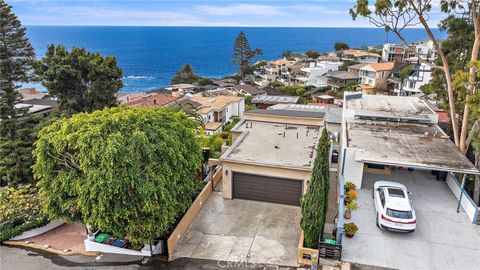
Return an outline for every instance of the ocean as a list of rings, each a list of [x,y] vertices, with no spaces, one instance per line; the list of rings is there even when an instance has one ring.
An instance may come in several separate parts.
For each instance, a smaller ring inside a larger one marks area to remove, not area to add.
[[[181,68],[185,63],[189,63],[193,68],[196,74],[207,77],[218,78],[234,74],[236,69],[232,62],[233,41],[238,33],[243,29],[252,48],[259,48],[263,50],[263,55],[256,60],[264,59],[269,60],[279,58],[284,51],[289,50],[300,53],[310,50],[316,50],[320,52],[332,51],[334,42],[345,42],[352,47],[358,47],[382,44],[386,42],[399,43],[398,39],[391,33],[387,34],[383,29],[371,28],[286,28],[264,27],[132,27],[120,26],[116,27],[94,26],[27,26],[27,35],[35,50],[37,58],[43,57],[49,44],[62,44],[69,48],[74,46],[83,47],[90,51],[115,56],[119,65],[123,69],[124,92],[141,92],[167,86],[175,72]],[[423,40],[427,38],[425,31],[421,29],[409,29],[404,31],[406,39],[410,42]],[[437,38],[446,38],[446,33],[434,28],[434,33]]]

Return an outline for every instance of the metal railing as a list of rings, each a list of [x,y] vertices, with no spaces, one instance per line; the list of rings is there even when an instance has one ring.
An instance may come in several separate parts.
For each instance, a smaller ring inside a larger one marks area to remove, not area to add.
[[[319,253],[319,257],[324,258],[335,259],[340,261],[342,256],[342,246],[341,244],[337,244],[325,243],[321,242],[318,247]]]

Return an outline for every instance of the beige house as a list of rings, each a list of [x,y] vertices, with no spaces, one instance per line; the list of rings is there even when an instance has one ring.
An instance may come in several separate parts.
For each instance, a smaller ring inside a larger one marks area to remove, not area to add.
[[[394,62],[390,62],[386,63],[379,63],[369,64],[359,69],[359,77],[360,87],[364,92],[368,92],[369,95],[371,91],[375,92],[382,91],[387,91],[387,80],[394,66]]]
[[[239,123],[232,131],[235,135],[234,143],[222,156],[220,160],[222,165],[223,175],[223,198],[228,199],[242,199],[286,204],[299,206],[301,197],[305,193],[312,171],[316,153],[315,148],[322,130],[324,112],[312,112],[308,114],[299,110],[286,108],[279,110],[256,110],[245,113],[245,120]]]

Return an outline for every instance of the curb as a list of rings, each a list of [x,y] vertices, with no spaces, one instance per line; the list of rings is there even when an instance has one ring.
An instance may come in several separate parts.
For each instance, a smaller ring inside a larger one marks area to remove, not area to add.
[[[101,253],[97,252],[78,251],[74,251],[64,252],[63,250],[52,248],[54,247],[47,247],[47,248],[43,245],[32,243],[28,243],[20,241],[16,241],[8,240],[9,241],[4,241],[3,244],[10,246],[26,247],[44,251],[58,255],[66,256],[79,255],[90,256],[94,257],[99,255]]]

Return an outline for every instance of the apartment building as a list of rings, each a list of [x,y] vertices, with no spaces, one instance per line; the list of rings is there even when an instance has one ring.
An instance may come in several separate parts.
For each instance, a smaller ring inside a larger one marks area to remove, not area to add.
[[[318,61],[307,63],[302,62],[304,61],[291,61],[284,59],[275,61],[271,61],[266,65],[255,71],[254,73],[256,77],[255,82],[258,86],[264,87],[273,82],[278,82],[287,85],[303,86],[326,87],[327,85],[327,80],[326,73],[333,71],[337,71],[338,69],[343,63],[338,61]]]
[[[285,59],[279,59],[281,60],[270,61],[265,65],[254,71],[255,79],[254,83],[261,87],[264,87],[268,85],[273,82],[277,82],[282,76],[282,74],[287,72],[289,67],[293,65],[297,61],[292,61]]]

